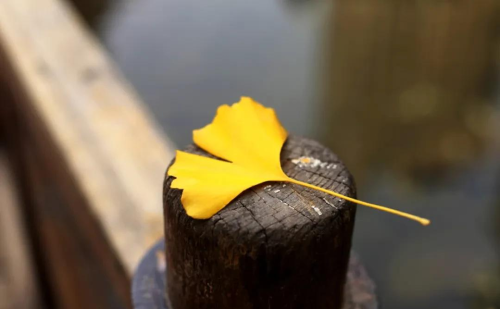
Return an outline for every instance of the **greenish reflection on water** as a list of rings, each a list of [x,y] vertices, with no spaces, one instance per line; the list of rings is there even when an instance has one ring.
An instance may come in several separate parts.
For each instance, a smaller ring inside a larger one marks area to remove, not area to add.
[[[497,1],[456,1],[337,0],[333,3],[326,1],[246,0],[169,0],[113,1],[91,8],[82,1],[80,6],[119,65],[172,139],[181,146],[190,142],[190,131],[210,121],[218,104],[235,102],[240,95],[249,95],[275,108],[289,131],[321,140],[341,156],[356,177],[361,198],[432,218],[433,224],[426,228],[390,215],[359,207],[353,246],[360,254],[376,282],[383,308],[500,308],[499,232],[500,228],[500,126],[497,79],[499,10]]]

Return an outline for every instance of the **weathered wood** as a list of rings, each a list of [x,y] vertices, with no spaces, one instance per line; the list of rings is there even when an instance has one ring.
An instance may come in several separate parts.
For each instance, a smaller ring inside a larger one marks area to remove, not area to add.
[[[165,165],[171,158],[169,142],[157,129],[147,112],[94,38],[63,0],[2,0],[0,4],[0,79],[6,98],[2,98],[2,113],[7,121],[11,157],[16,161],[16,172],[21,185],[23,198],[28,208],[40,259],[46,272],[47,286],[52,293],[54,304],[62,308],[130,308],[130,276],[144,252],[162,235],[162,182]]]
[[[10,149],[10,158],[15,170],[22,197],[30,237],[35,249],[33,253],[43,279],[42,286],[48,308],[129,308],[130,304],[128,292],[129,284],[128,275],[112,247],[102,239],[100,227],[96,223],[85,204],[85,199],[76,188],[74,181],[59,163],[62,159],[47,142],[46,132],[38,131],[31,126],[29,115],[20,115],[18,108],[21,104],[9,104],[10,108],[4,116],[7,121],[7,143]],[[3,102],[17,102],[13,92],[1,91]],[[75,205],[83,206],[79,208],[67,207]]]
[[[161,240],[149,250],[142,260],[134,276],[132,290],[132,296],[134,305],[134,309],[175,309],[167,306],[166,295],[166,273],[165,250],[165,241]],[[375,293],[375,286],[367,274],[363,266],[355,254],[351,254],[349,263],[348,274],[344,291],[344,303],[342,309],[377,309],[377,301]]]
[[[164,209],[167,273],[167,292],[171,307],[177,309],[212,308],[340,308],[348,263],[356,206],[349,202],[300,186],[281,183],[266,183],[247,190],[209,220],[195,220],[187,216],[180,202],[181,190],[170,188],[172,176],[165,179],[164,200]],[[291,136],[286,143],[281,155],[283,170],[291,177],[327,188],[354,197],[355,187],[351,176],[342,162],[330,151],[315,141]],[[303,156],[310,157],[322,161],[305,166],[291,162]],[[208,155],[197,147],[191,147],[187,151],[203,155]]]
[[[8,165],[4,151],[0,148],[0,309],[30,309],[43,308],[43,306],[38,287],[38,278],[35,266],[27,230],[20,203],[17,197],[17,191],[12,173]]]
[[[12,65],[16,86],[26,95],[18,102],[21,115],[27,114],[31,115],[29,126],[46,131],[48,142],[63,158],[68,170],[87,199],[92,210],[99,218],[101,224],[129,270],[133,269],[144,249],[162,232],[158,231],[160,198],[156,197],[160,186],[156,184],[163,173],[163,167],[170,154],[165,138],[161,136],[145,110],[93,38],[81,25],[80,21],[62,1],[50,0],[17,0],[0,2],[0,24],[2,31],[1,41],[6,58]],[[131,214],[124,218],[123,213]]]
[[[87,200],[87,205],[103,228],[105,235],[117,252],[127,270],[131,272],[144,252],[161,234],[161,183],[165,164],[171,157],[171,151],[166,138],[161,134],[143,106],[94,38],[64,1],[56,0],[0,0],[0,51],[11,68],[9,76],[11,85],[17,89],[19,114],[27,120],[26,124],[33,130],[43,132],[45,145],[61,156],[62,162],[54,162],[64,167]]]

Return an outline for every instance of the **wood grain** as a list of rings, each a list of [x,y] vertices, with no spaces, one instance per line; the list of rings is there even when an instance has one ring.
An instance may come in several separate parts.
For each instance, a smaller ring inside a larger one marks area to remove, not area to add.
[[[171,159],[171,148],[168,141],[158,130],[148,113],[97,42],[66,3],[58,0],[2,0],[0,4],[0,52],[7,72],[3,72],[17,99],[9,104],[15,104],[21,122],[27,126],[27,133],[37,137],[38,141],[47,148],[48,158],[64,172],[84,198],[84,203],[71,207],[86,207],[102,234],[112,247],[124,268],[130,275],[145,250],[162,234],[161,209],[161,183],[166,163]]]
[[[142,260],[134,276],[133,283],[132,293],[134,309],[173,309],[172,307],[168,307],[166,301],[166,274],[165,251],[165,241],[161,240],[149,250]],[[344,301],[342,309],[377,309],[378,305],[375,292],[375,286],[369,277],[362,264],[355,254],[352,253],[349,262],[348,273],[344,293]]]
[[[210,308],[340,308],[346,275],[356,208],[354,204],[301,186],[276,182],[261,184],[244,192],[209,220],[195,220],[187,216],[180,201],[181,190],[169,188],[173,177],[167,177],[165,181],[164,198],[167,275],[167,290],[171,308],[179,309]],[[315,141],[291,136],[285,144],[281,156],[282,169],[291,177],[333,190],[348,196],[355,197],[355,189],[352,177],[338,157]],[[303,156],[311,157],[327,164],[315,166],[300,166],[291,161]],[[187,151],[206,156],[205,151],[191,146]]]
[[[23,211],[17,196],[18,191],[4,151],[0,148],[0,309],[30,309],[43,308],[43,304],[40,295],[38,277],[32,253],[31,242],[28,237],[28,228],[24,219]]]
[[[165,168],[172,156],[170,142],[161,133],[147,111],[97,42],[66,2],[58,0],[0,0],[0,73],[2,104],[2,127],[9,144],[9,152],[14,164],[24,203],[27,209],[38,259],[52,308],[130,308],[130,277],[142,255],[162,234],[162,184]]]

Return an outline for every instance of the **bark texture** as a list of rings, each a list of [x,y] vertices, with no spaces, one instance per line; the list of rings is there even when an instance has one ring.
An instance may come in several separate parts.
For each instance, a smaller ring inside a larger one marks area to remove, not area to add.
[[[282,309],[315,308],[335,309],[341,307],[348,264],[356,208],[354,204],[302,186],[286,183],[273,182],[261,184],[244,192],[218,213],[208,220],[196,220],[187,216],[180,201],[181,190],[169,188],[173,177],[166,177],[164,185],[164,198],[167,292],[170,309],[216,308],[221,309],[271,308]],[[290,135],[281,153],[281,164],[286,174],[293,178],[333,190],[351,197],[355,197],[355,187],[352,177],[338,157],[325,147],[314,141]],[[189,146],[186,151],[206,156],[211,156],[195,146]],[[300,157],[311,157],[311,161],[305,164],[293,162]]]

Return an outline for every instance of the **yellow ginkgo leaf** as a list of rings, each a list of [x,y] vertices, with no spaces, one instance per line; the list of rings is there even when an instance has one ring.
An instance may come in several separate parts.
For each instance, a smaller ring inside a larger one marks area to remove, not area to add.
[[[209,158],[180,151],[177,151],[175,162],[168,170],[168,175],[176,177],[172,183],[171,188],[183,189],[181,200],[183,207],[188,215],[197,219],[206,219],[211,217],[223,208],[246,189],[265,182],[272,181],[288,182],[311,188],[353,202],[402,216],[419,222],[424,225],[429,225],[429,220],[381,206],[360,201],[329,190],[290,178],[283,172],[280,162],[280,153],[287,136],[287,132],[281,125],[273,109],[267,108],[247,97],[243,97],[240,101],[231,106],[225,105],[219,107],[212,123],[192,133],[195,144],[209,153],[226,161]]]

